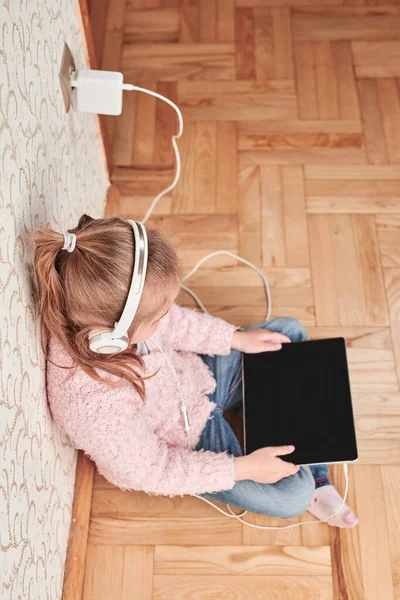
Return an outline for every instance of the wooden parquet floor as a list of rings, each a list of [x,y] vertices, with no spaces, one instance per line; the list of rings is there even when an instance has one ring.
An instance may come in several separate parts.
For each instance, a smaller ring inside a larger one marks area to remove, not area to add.
[[[350,470],[349,502],[359,515],[360,526],[348,532],[329,528],[324,524],[277,532],[256,530],[222,515],[195,497],[167,498],[119,491],[96,473],[91,518],[83,600],[400,600],[400,15],[400,3],[381,0],[131,0],[110,2],[101,68],[123,71],[125,80],[158,91],[178,103],[184,116],[184,134],[180,144],[184,172],[177,188],[159,204],[149,222],[168,235],[178,249],[186,271],[208,252],[226,248],[261,266],[271,284],[273,316],[290,315],[304,322],[313,337],[343,336],[347,339],[360,459]],[[141,219],[156,194],[173,180],[174,160],[170,138],[178,126],[171,108],[147,96],[125,92],[123,115],[107,120],[113,144],[113,179],[121,195],[108,205],[108,215]],[[264,293],[257,274],[227,257],[218,257],[201,268],[190,283],[212,313],[242,326],[262,320],[266,311]],[[251,524],[287,524],[277,519],[246,515]],[[332,470],[335,484],[343,491],[341,466]],[[182,296],[183,304],[195,305],[187,296]]]

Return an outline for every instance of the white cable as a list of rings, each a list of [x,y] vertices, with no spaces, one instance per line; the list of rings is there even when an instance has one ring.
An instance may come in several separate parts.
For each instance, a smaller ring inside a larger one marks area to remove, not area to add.
[[[181,137],[183,130],[183,119],[180,109],[169,99],[157,93],[150,90],[129,84],[123,84],[122,89],[130,91],[141,91],[164,101],[172,107],[177,112],[179,123],[179,132],[171,138],[176,160],[176,170],[175,177],[171,185],[163,191],[158,194],[151,204],[145,216],[142,220],[142,224],[146,222],[161,198],[174,189],[179,180],[181,172],[181,161],[179,151],[176,140]],[[209,314],[205,307],[195,293],[182,283],[189,279],[205,261],[215,256],[223,254],[231,257],[247,265],[257,272],[263,281],[268,305],[267,310],[266,320],[269,320],[271,313],[271,297],[267,279],[262,271],[249,261],[228,251],[217,251],[207,255],[200,260],[190,272],[183,277],[181,287],[192,296],[204,312]],[[348,467],[346,462],[343,465],[346,484],[344,497],[340,507],[337,511],[325,519],[314,521],[306,521],[284,526],[265,526],[257,525],[244,521],[241,517],[247,513],[247,510],[243,511],[240,515],[236,515],[232,510],[230,505],[226,504],[231,514],[225,512],[207,499],[195,494],[194,496],[208,503],[221,513],[230,518],[235,518],[245,525],[256,528],[273,530],[288,529],[307,524],[317,524],[326,522],[338,514],[344,506],[347,498],[349,482],[348,477]],[[189,434],[190,426],[188,419],[187,410],[184,402],[182,390],[175,370],[172,364],[159,345],[155,342],[157,347],[163,355],[171,370],[176,381],[181,398],[182,409],[188,441],[188,449],[190,449],[190,438]]]
[[[183,132],[183,118],[180,109],[169,99],[157,93],[150,90],[129,84],[123,84],[122,89],[131,91],[133,90],[143,92],[162,100],[163,100],[173,108],[177,114],[179,123],[179,129],[177,134],[171,137],[176,161],[176,170],[175,177],[171,185],[157,195],[151,204],[147,212],[141,222],[144,223],[147,221],[155,207],[158,204],[159,200],[172,190],[177,184],[179,180],[181,172],[181,162],[179,150],[177,145],[177,141],[181,136]]]
[[[263,272],[251,262],[229,251],[222,250],[213,252],[207,255],[200,260],[190,272],[183,277],[182,282],[184,282],[190,278],[198,269],[201,265],[209,259],[219,255],[227,255],[245,264],[254,270],[260,276],[264,283],[267,301],[267,312],[265,320],[268,321],[270,317],[272,304],[268,281],[267,280]],[[182,285],[181,287],[187,292],[196,300],[203,311],[209,314],[205,307],[194,293],[188,288]]]
[[[169,359],[157,342],[153,340],[155,344],[163,355],[171,370],[173,374],[176,381],[181,398],[182,410],[184,418],[185,425],[185,429],[187,434],[188,442],[188,449],[190,449],[190,436],[189,434],[190,426],[188,418],[187,411],[183,398],[183,393],[181,388],[180,383],[175,370]]]

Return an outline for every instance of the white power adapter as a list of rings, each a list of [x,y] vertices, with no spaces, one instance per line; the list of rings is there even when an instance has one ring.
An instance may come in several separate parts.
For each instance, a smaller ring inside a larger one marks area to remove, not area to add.
[[[86,112],[107,115],[120,115],[122,111],[123,91],[123,74],[119,72],[85,69],[80,70],[71,73],[71,85],[74,89],[72,93],[72,103],[75,110],[82,112]]]

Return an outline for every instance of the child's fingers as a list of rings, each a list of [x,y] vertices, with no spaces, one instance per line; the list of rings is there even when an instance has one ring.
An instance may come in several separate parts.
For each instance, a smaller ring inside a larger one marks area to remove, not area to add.
[[[279,456],[291,454],[295,449],[296,448],[292,445],[287,445],[285,446],[273,447],[273,452],[275,456]]]
[[[278,343],[266,342],[264,348],[265,351],[276,351],[281,349],[282,348],[282,344]]]
[[[281,342],[282,343],[289,343],[291,342],[290,338],[283,334],[278,332],[266,332],[267,334],[267,338],[275,343]]]

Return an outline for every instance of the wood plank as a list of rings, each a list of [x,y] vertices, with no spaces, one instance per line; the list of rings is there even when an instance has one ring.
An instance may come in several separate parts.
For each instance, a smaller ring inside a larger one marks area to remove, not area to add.
[[[293,81],[279,80],[269,81],[237,81],[233,82],[211,81],[206,82],[188,81],[182,81],[178,83],[178,100],[185,120],[224,120],[241,121],[273,119],[293,119],[297,117],[297,110],[295,89]]]
[[[347,180],[361,180],[363,179],[367,181],[372,180],[400,180],[400,175],[399,168],[394,165],[371,165],[353,164],[333,165],[307,165],[304,167],[305,175],[305,179],[334,179],[338,181]],[[341,187],[341,185],[336,187]]]
[[[365,214],[373,214],[377,213],[386,214],[400,214],[400,203],[398,197],[384,197],[380,196],[372,197],[368,197],[362,196],[358,197],[350,196],[346,198],[338,196],[307,196],[307,212],[310,213],[350,214],[354,213]]]
[[[331,45],[329,42],[312,42],[312,48],[314,59],[316,82],[319,117],[323,119],[334,119],[339,118],[339,103],[338,88],[334,66]]]
[[[233,307],[221,306],[221,302],[217,305],[207,305],[207,310],[213,315],[226,320],[240,327],[245,327],[257,324],[265,321],[267,312],[266,308],[266,304],[255,306],[247,306],[242,299],[241,305]],[[306,326],[315,326],[315,319],[313,306],[307,306],[307,307],[296,305],[287,306],[274,303],[272,306],[272,313],[271,318],[275,318],[288,315],[300,321]],[[195,303],[187,294],[182,294],[182,298],[178,301],[183,305],[195,308]],[[204,253],[197,255],[197,259],[203,258]],[[288,541],[284,539],[281,545],[285,545]],[[273,545],[275,540],[267,542]],[[192,261],[191,266],[193,266],[195,261]],[[320,541],[315,545],[320,545]]]
[[[255,70],[255,58],[254,35],[254,16],[252,8],[236,8],[235,25],[236,53],[236,78],[239,80],[250,80],[255,79],[256,75]]]
[[[63,598],[66,600],[76,600],[81,598],[84,585],[86,556],[89,531],[89,526],[93,485],[95,467],[93,462],[81,451],[78,454],[74,495],[67,553],[65,567],[63,590]]]
[[[381,79],[376,82],[382,117],[383,130],[385,136],[388,162],[393,163],[400,163],[400,100],[397,86],[395,80],[387,79]]]
[[[340,318],[341,325],[367,325],[362,286],[362,276],[359,270],[358,258],[355,243],[352,217],[345,215],[334,215],[330,217],[331,231],[331,235],[335,268]]]
[[[175,157],[172,144],[172,136],[178,132],[179,125],[175,110],[165,102],[157,99],[155,113],[155,131],[153,149],[153,157],[152,164],[154,168],[158,167],[162,168],[166,167],[175,168]],[[159,82],[157,85],[157,93],[166,97],[176,103],[176,83],[172,82]]]
[[[140,517],[127,519],[115,518],[92,518],[89,536],[89,544],[130,546],[135,540],[135,546],[150,545],[185,545],[190,538],[192,545],[241,545],[242,539],[241,522],[219,515],[211,506],[212,516],[200,520],[197,515],[190,518],[181,518],[174,520],[167,518],[156,518],[155,514],[144,518]],[[203,504],[200,500],[196,499],[198,505]]]
[[[180,216],[153,217],[152,224],[169,237],[179,253],[184,266],[192,266],[208,253],[219,250],[228,250],[234,253],[238,252],[237,218],[235,216],[223,215],[182,215]],[[215,268],[222,264],[232,264],[232,259],[227,257],[215,257],[210,264]]]
[[[199,6],[197,0],[180,0],[180,18],[179,41],[181,43],[188,44],[196,42],[199,42]]]
[[[235,214],[238,209],[237,190],[238,186],[237,181],[237,128],[235,122],[224,121],[217,123],[216,128],[217,160],[216,202],[216,210],[217,214]]]
[[[88,557],[83,600],[109,600],[113,598],[131,598],[137,600],[146,600],[152,596],[153,578],[153,566],[154,546],[108,546],[96,545],[88,547]]]
[[[217,42],[217,4],[216,0],[209,0],[206,2],[199,2],[199,41],[206,43]]]
[[[142,10],[160,8],[161,6],[161,0],[129,0],[130,5],[130,9],[135,11],[138,10]]]
[[[195,124],[194,147],[194,153],[192,159],[194,163],[193,168],[193,174],[195,185],[193,191],[193,210],[190,212],[201,213],[214,213],[216,209],[216,156],[217,152],[216,127],[216,122],[199,121]]]
[[[360,112],[358,96],[353,70],[351,50],[349,42],[343,41],[339,41],[331,43],[331,48],[334,68],[336,76],[339,107],[339,114],[341,119],[357,120],[360,119]]]
[[[294,79],[293,53],[292,44],[291,21],[290,10],[287,6],[282,8],[271,8],[272,30],[272,37],[274,57],[274,77],[277,79]]]
[[[388,162],[381,112],[376,82],[367,80],[362,80],[358,82],[358,87],[360,95],[361,111],[365,134],[366,150],[369,163],[376,164]]]
[[[281,172],[280,167],[261,167],[261,217],[262,253],[262,262],[264,266],[273,267],[282,267],[286,266],[286,254],[284,224],[284,215],[283,190]]]
[[[173,169],[138,169],[134,167],[115,167],[112,176],[112,182],[118,186],[121,196],[133,196],[137,195],[146,196],[155,196],[164,189],[169,186],[173,179],[174,173]]]
[[[307,203],[307,209],[309,213],[362,213],[366,214],[383,213],[394,214],[400,211],[400,203],[398,196],[400,189],[400,180],[385,180],[339,179],[306,179],[305,184]]]
[[[146,82],[157,81],[175,81],[184,79],[203,80],[217,79],[222,80],[235,79],[235,46],[231,43],[216,43],[212,44],[192,43],[158,43],[156,44],[136,44],[124,45],[121,60],[121,69],[124,73],[126,80],[133,80]]]
[[[385,502],[388,536],[393,580],[394,584],[394,596],[397,600],[400,596],[400,518],[398,497],[400,497],[400,466],[383,466],[381,469]]]
[[[239,166],[243,167],[255,165],[297,165],[301,164],[305,165],[316,164],[320,165],[327,164],[358,164],[365,164],[365,154],[363,148],[323,148],[277,149],[272,148],[258,151],[241,151],[239,154]]]
[[[381,197],[394,197],[400,194],[400,179],[371,180],[357,179],[347,179],[342,179],[339,184],[338,179],[307,179],[305,186],[307,196],[320,196],[324,195],[328,196],[349,197],[359,197],[361,196],[374,198]],[[400,169],[398,174],[400,176]]]
[[[396,268],[384,268],[384,275],[389,313],[389,317],[391,326],[394,352],[396,361],[397,379],[400,386],[400,269]]]
[[[103,41],[105,36],[107,19],[108,5],[109,4],[108,0],[101,0],[96,2],[96,9],[92,6],[88,4],[90,19],[91,29],[91,33],[96,56],[97,64],[101,66],[104,46]]]
[[[239,172],[239,255],[259,266],[262,264],[261,240],[260,227],[259,227],[261,216],[261,204],[260,195],[261,191],[260,176],[260,170],[256,167],[250,167]]]
[[[300,527],[301,541],[301,547],[311,547],[324,545],[329,545],[330,541],[329,536],[329,531],[330,527],[325,523],[321,523],[317,526],[304,526]],[[314,521],[318,520],[314,517],[308,511],[299,516],[299,522]]]
[[[191,282],[189,286],[202,300],[207,306],[216,306],[220,300],[226,308],[238,305],[243,299],[244,293],[246,296],[246,306],[249,308],[254,308],[265,303],[265,291],[262,285],[245,290],[238,282],[232,287],[225,286],[222,292],[219,288],[208,285],[199,287]],[[299,288],[293,287],[278,287],[270,286],[274,300],[274,304],[278,306],[286,306],[287,310],[292,307],[297,306],[305,308],[313,304],[312,289],[304,287]]]
[[[353,14],[349,11],[342,15],[340,10],[328,11],[327,15],[323,8],[320,14],[307,10],[301,10],[293,14],[293,31],[294,39],[300,41],[362,40],[366,41],[389,40],[398,40],[399,36],[400,20],[400,14],[385,14],[385,10],[377,11],[374,15],[372,11],[366,14]]]
[[[373,17],[380,16],[400,16],[400,10],[397,1],[392,2],[385,0],[359,0],[345,0],[340,6],[326,3],[321,3],[317,6],[311,2],[306,6],[298,5],[294,1],[293,6],[293,14],[323,16],[327,18],[334,17],[365,17],[369,16]]]
[[[374,442],[387,441],[398,442],[398,433],[400,425],[400,395],[398,392],[390,393],[369,393],[353,392],[353,406],[355,418],[357,441],[370,442],[370,447],[373,448]],[[364,459],[361,452],[359,458]]]
[[[374,42],[356,41],[352,43],[352,49],[357,77],[364,78],[400,77],[400,41],[380,41]]]
[[[291,134],[301,134],[305,136],[314,134],[327,135],[334,134],[339,137],[351,134],[362,134],[361,120],[295,120],[284,120],[242,121],[238,122],[238,129],[240,137],[244,138],[248,135],[264,135],[269,136],[276,135],[285,136]],[[388,167],[393,174],[392,178],[396,178],[394,173],[397,173],[397,177],[400,178],[399,172],[393,167]],[[343,167],[332,167],[342,174]],[[370,167],[367,167],[366,174],[370,172]],[[359,168],[355,164],[354,169]],[[322,165],[321,169],[325,169]],[[379,177],[374,178],[379,179]]]
[[[112,158],[114,166],[130,166],[133,162],[133,154],[135,138],[135,119],[137,95],[134,93],[128,93],[124,98],[123,106],[121,115],[114,124],[114,133],[115,131],[112,150]]]
[[[217,0],[217,16],[218,20],[217,25],[217,42],[234,42],[235,38],[235,0]]]
[[[333,246],[330,227],[330,219],[328,215],[320,215],[310,215],[308,218],[308,223],[310,246],[310,252],[315,306],[316,322],[319,326],[324,325],[340,325],[339,303],[336,285],[336,278]]]
[[[172,573],[176,575],[225,575],[229,574],[242,575],[274,575],[289,576],[307,575],[311,576],[320,575],[331,575],[331,559],[329,546],[315,547],[283,546],[253,546],[230,546],[222,547],[202,546],[156,546],[154,558],[154,575],[167,575]]]
[[[254,18],[255,36],[254,43],[255,47],[256,75],[257,80],[264,80],[273,79],[275,75],[274,62],[274,48],[272,34],[272,26],[271,9],[260,6],[254,9]]]
[[[194,156],[195,140],[197,132],[196,123],[190,123],[186,122],[184,127],[182,136],[178,141],[178,146],[181,158],[181,176],[176,186],[172,192],[173,201],[172,204],[172,212],[176,214],[194,212],[194,189],[195,185],[194,174]]]
[[[306,6],[311,6],[315,5],[320,6],[332,6],[341,5],[343,2],[343,0],[236,0],[237,6],[244,7],[271,6]]]
[[[364,524],[359,530],[364,593],[365,600],[374,600],[378,598],[384,598],[388,600],[394,600],[393,585],[388,540],[387,523],[384,508],[384,493],[381,470],[379,466],[363,465],[358,465],[354,472],[356,487],[357,512],[360,522]]]
[[[163,42],[177,42],[179,37],[179,14],[177,6],[168,8],[159,8],[151,10],[139,10],[137,11],[127,10],[124,26],[124,45],[140,43]]]
[[[296,166],[282,167],[283,202],[284,210],[284,221],[286,256],[286,266],[291,267],[309,267],[309,253],[307,225],[302,167]]]
[[[298,97],[299,117],[304,120],[319,119],[319,113],[317,93],[317,84],[314,63],[313,45],[309,42],[296,42],[294,46],[295,68]]]
[[[383,267],[391,267],[400,266],[400,215],[376,215],[375,221],[376,225],[382,264]]]
[[[122,196],[120,199],[118,217],[125,219],[141,220],[145,216],[155,196],[137,196],[133,198],[132,197]],[[163,197],[161,201],[155,207],[149,220],[149,224],[152,224],[153,216],[160,215],[170,214],[172,209],[172,198],[171,194]]]
[[[326,133],[295,133],[267,134],[259,132],[257,133],[251,133],[241,134],[239,138],[239,150],[289,149],[329,148],[333,149],[342,148],[363,148],[363,139],[361,134],[355,133],[350,134]],[[258,129],[265,129],[265,126]]]
[[[133,149],[132,164],[136,167],[150,166],[153,162],[156,119],[156,98],[144,93],[138,93],[136,101],[135,128],[134,146]],[[157,85],[141,82],[137,84],[140,87],[146,87],[152,91],[157,91]]]
[[[330,538],[331,542],[333,583],[335,600],[355,600],[359,598],[364,598],[364,593],[362,579],[362,571],[359,535],[360,526],[349,529],[342,529],[329,527]],[[356,487],[354,477],[354,470],[358,468],[358,465],[349,465],[349,489],[347,503],[356,513]],[[333,473],[332,480],[335,486],[343,496],[345,484],[342,465],[330,465]]]
[[[316,600],[333,600],[332,591],[332,581],[330,576],[316,576],[311,579],[304,576],[291,577],[257,576],[201,575],[162,575],[154,577],[153,600],[176,600],[177,589],[183,598],[190,594],[203,600],[215,600],[215,598],[269,598],[273,600]]]
[[[85,583],[82,600],[104,600],[110,598],[121,597],[121,584],[123,573],[124,547],[120,546],[96,546],[89,545],[87,552],[87,557],[85,579]],[[114,577],[109,577],[112,571]]]
[[[261,283],[261,278],[254,270],[245,265],[236,262],[232,259],[232,264],[222,266],[215,268],[208,266],[202,266],[190,279],[191,284],[198,287],[213,286],[217,286],[221,288],[238,286],[238,281],[244,288],[260,287]],[[311,280],[310,269],[306,268],[285,268],[263,267],[261,269],[269,282],[270,286],[277,288],[287,287],[294,288],[311,288]]]
[[[389,325],[382,270],[379,253],[374,217],[369,215],[355,215],[352,217],[353,223],[354,237],[357,256],[357,261],[361,277],[365,310],[365,319],[364,323],[370,325]]]
[[[209,519],[218,514],[210,505],[193,496],[153,496],[142,492],[124,491],[113,486],[98,474],[96,481],[93,497],[92,518],[125,518],[129,520],[137,518],[152,518],[171,521],[183,518],[196,519],[194,518]],[[222,503],[217,504],[223,508]],[[235,509],[238,513],[241,509]]]

